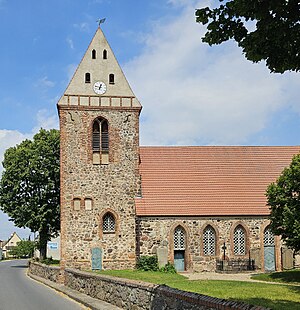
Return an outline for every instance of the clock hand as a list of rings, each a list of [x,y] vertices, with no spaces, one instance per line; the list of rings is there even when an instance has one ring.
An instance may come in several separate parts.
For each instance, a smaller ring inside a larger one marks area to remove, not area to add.
[[[101,89],[102,85],[101,83],[99,86],[99,91]]]

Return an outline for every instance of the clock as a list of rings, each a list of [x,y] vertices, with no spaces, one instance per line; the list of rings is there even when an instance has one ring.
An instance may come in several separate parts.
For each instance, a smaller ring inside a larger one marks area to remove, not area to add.
[[[106,84],[104,82],[98,81],[94,83],[93,89],[95,93],[101,95],[105,93],[106,91]]]

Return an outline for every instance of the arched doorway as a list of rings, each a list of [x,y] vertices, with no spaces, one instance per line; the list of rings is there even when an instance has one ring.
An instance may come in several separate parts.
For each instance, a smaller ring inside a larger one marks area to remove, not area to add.
[[[176,270],[179,271],[184,271],[185,269],[185,233],[184,229],[180,226],[177,226],[174,231],[174,265]]]
[[[269,226],[265,228],[264,235],[264,270],[268,272],[276,271],[275,270],[275,245],[274,236]]]

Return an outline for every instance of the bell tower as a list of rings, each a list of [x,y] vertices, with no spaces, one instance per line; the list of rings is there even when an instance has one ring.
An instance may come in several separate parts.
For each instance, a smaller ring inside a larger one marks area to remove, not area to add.
[[[135,224],[135,208],[134,199],[138,193],[139,173],[138,169],[139,159],[139,117],[141,106],[130,87],[102,31],[99,27],[68,86],[65,92],[58,102],[58,109],[60,122],[61,148],[61,267],[68,267],[98,269],[120,269],[131,268],[135,267],[136,249]]]

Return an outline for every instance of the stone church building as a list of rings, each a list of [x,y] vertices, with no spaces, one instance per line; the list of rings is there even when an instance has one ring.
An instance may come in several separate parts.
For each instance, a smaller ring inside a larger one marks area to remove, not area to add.
[[[61,266],[92,269],[134,269],[138,256],[157,254],[161,266],[169,260],[180,271],[214,271],[220,260],[224,264],[248,262],[260,270],[281,270],[285,250],[279,237],[274,237],[269,228],[269,209],[266,203],[265,192],[268,184],[276,180],[283,168],[289,165],[293,156],[299,152],[299,147],[212,146],[178,147],[140,147],[139,142],[139,118],[142,107],[129,85],[102,31],[99,27],[68,86],[58,103],[61,138]]]

